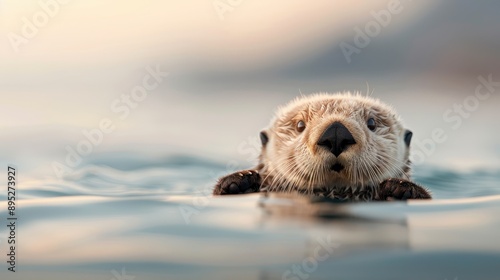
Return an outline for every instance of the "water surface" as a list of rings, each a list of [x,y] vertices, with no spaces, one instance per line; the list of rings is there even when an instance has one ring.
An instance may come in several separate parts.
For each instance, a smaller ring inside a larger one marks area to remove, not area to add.
[[[106,158],[85,165],[63,180],[29,179],[20,180],[18,244],[18,272],[13,274],[1,269],[2,279],[68,279],[146,279],[496,279],[500,273],[500,244],[497,240],[500,230],[500,187],[497,183],[500,173],[494,170],[469,172],[420,167],[415,172],[416,180],[430,188],[436,197],[433,201],[392,202],[388,203],[335,203],[301,197],[255,194],[212,198],[210,191],[216,177],[227,172],[224,165],[193,157],[173,156],[160,160],[130,159],[126,161]],[[6,212],[2,207],[0,214],[5,218]],[[4,228],[0,234],[7,236]]]

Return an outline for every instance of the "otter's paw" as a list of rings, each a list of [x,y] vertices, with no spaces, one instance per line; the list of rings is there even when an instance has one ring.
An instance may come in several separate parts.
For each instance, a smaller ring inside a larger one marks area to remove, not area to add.
[[[254,170],[244,170],[228,175],[224,177],[220,178],[213,191],[214,196],[215,195],[240,194],[256,192],[259,192],[261,178],[258,172]]]
[[[396,200],[419,199],[432,199],[430,192],[424,188],[412,182],[402,179],[392,178],[382,182],[379,186],[379,191],[378,195],[380,200]]]

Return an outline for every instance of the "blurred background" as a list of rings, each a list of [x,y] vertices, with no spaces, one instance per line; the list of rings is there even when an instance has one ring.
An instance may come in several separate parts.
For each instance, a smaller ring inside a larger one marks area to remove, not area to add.
[[[79,142],[86,139],[81,130],[96,130],[103,119],[111,120],[115,128],[83,158],[84,162],[112,161],[124,163],[130,154],[137,158],[159,159],[173,155],[188,155],[217,161],[223,164],[234,161],[248,168],[255,162],[258,132],[267,125],[276,107],[299,95],[318,92],[358,91],[379,98],[395,107],[414,134],[413,150],[421,156],[417,163],[461,170],[496,169],[500,163],[500,135],[498,127],[500,85],[482,87],[481,92],[489,95],[480,101],[475,94],[482,78],[500,82],[500,3],[496,1],[441,0],[417,1],[322,1],[307,2],[291,0],[263,1],[237,0],[159,1],[62,1],[50,0],[34,1],[0,0],[0,128],[0,153],[2,162],[16,164],[34,176],[54,177],[53,161],[64,163],[69,148],[76,150]],[[117,112],[117,104],[124,105],[123,96],[131,96],[134,88],[141,85],[152,68],[169,73],[139,101],[129,106],[129,113]],[[429,144],[435,129],[439,129],[446,138],[445,142]],[[457,108],[465,108],[461,114]]]
[[[292,265],[305,263],[317,245],[317,236],[331,238],[340,245],[310,278],[389,279],[498,279],[500,213],[500,134],[498,122],[500,103],[500,1],[437,0],[303,1],[289,0],[198,0],[190,1],[158,0],[127,1],[65,0],[0,0],[0,170],[12,164],[17,168],[19,224],[18,268],[21,273],[13,275],[5,267],[0,269],[0,279],[118,279],[124,271],[139,279],[232,279],[284,279]],[[267,125],[277,107],[302,94],[345,91],[365,93],[393,105],[413,133],[412,152],[416,167],[414,179],[431,190],[435,201],[325,205],[331,216],[312,212],[319,203],[249,194],[236,197],[212,197],[211,192],[216,178],[237,169],[253,167],[260,149],[258,134]],[[8,227],[0,226],[0,246],[7,250]],[[0,217],[7,217],[7,207],[1,207]],[[0,193],[0,201],[6,201],[7,189]]]

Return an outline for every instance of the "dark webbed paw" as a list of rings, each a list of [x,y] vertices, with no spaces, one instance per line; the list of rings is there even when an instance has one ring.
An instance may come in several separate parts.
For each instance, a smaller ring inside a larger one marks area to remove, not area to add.
[[[221,178],[220,178],[213,191],[214,196],[215,195],[240,194],[258,192],[260,187],[260,176],[258,172],[254,170],[246,170],[242,171],[239,171]]]
[[[384,181],[379,185],[379,189],[378,194],[379,200],[396,200],[419,199],[430,199],[432,198],[428,190],[412,182],[402,179],[393,178]]]

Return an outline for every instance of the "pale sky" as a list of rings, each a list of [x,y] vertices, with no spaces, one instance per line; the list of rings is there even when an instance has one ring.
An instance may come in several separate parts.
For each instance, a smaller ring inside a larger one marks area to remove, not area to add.
[[[237,152],[237,146],[255,136],[267,123],[276,107],[303,92],[350,90],[366,91],[367,85],[376,90],[374,95],[394,105],[414,131],[416,139],[427,137],[436,125],[442,125],[442,112],[457,102],[461,102],[473,90],[476,76],[484,72],[480,64],[475,65],[476,59],[488,61],[496,48],[482,48],[483,52],[468,51],[468,45],[458,44],[448,56],[426,57],[442,73],[461,69],[450,62],[462,61],[464,52],[476,55],[467,58],[475,68],[467,67],[473,78],[461,84],[461,77],[440,76],[428,70],[420,77],[405,76],[403,72],[388,74],[377,71],[402,60],[419,65],[420,57],[426,46],[444,36],[434,36],[432,27],[427,41],[404,34],[416,24],[425,25],[428,17],[443,4],[436,1],[400,1],[402,12],[391,15],[390,23],[350,65],[344,61],[330,66],[327,61],[313,62],[345,40],[352,41],[355,28],[363,28],[394,1],[336,1],[320,0],[306,4],[299,0],[257,1],[244,0],[221,15],[214,7],[215,1],[94,1],[70,1],[66,4],[44,8],[36,1],[1,0],[0,5],[0,78],[0,125],[7,133],[0,139],[3,145],[0,149],[7,159],[26,158],[30,161],[64,156],[65,145],[75,145],[81,138],[81,129],[93,129],[104,118],[114,116],[110,109],[112,102],[141,82],[147,65],[159,65],[171,75],[124,121],[116,123],[118,129],[95,151],[136,150],[158,155],[175,152],[196,154],[219,160],[247,158]],[[456,153],[488,127],[483,120],[492,120],[498,99],[491,99],[460,130],[450,132],[450,141],[441,147],[429,161],[433,163],[455,163],[476,165],[499,163],[496,141],[498,134],[483,138],[477,147],[481,152],[469,149]],[[337,69],[332,75],[307,70],[309,61]],[[48,8],[52,15],[34,31],[28,26],[36,20],[43,20]],[[31,37],[14,47],[11,42],[13,36],[25,36],[26,29]],[[395,55],[384,62],[384,57],[370,52],[382,49]],[[352,66],[365,61],[372,64],[369,70]],[[268,69],[288,69],[275,77]],[[391,38],[400,38],[405,45],[392,43]],[[351,70],[345,76],[337,73],[345,68]]]

